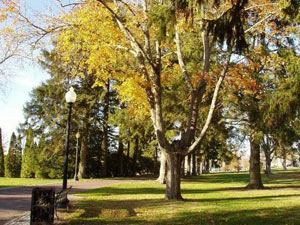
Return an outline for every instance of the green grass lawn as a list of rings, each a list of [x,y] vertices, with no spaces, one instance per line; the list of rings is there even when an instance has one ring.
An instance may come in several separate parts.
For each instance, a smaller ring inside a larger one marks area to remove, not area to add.
[[[6,178],[0,177],[0,190],[4,188],[9,188],[21,186],[35,185],[42,184],[48,184],[53,183],[62,182],[62,179],[43,179],[25,178]]]
[[[266,225],[275,224],[300,224],[300,170],[284,171],[277,171],[270,177],[263,176],[263,180],[266,187],[266,190],[245,190],[244,188],[247,183],[249,175],[246,173],[219,173],[205,175],[188,179],[183,179],[182,186],[182,194],[186,201],[168,201],[164,200],[164,185],[160,185],[151,180],[147,181],[141,181],[129,184],[121,184],[93,190],[78,195],[86,198],[82,200],[72,203],[73,207],[69,212],[63,215],[68,224],[82,224],[86,225],[95,224],[164,224],[168,225],[179,224],[185,225],[188,224],[230,224],[234,225],[241,224],[262,224]]]

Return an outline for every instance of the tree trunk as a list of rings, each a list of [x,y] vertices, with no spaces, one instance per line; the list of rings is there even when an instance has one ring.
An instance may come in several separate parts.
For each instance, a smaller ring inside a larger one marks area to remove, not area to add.
[[[271,152],[269,147],[267,146],[265,146],[264,149],[265,158],[266,162],[266,169],[265,173],[268,177],[269,176],[272,174],[271,169]]]
[[[200,175],[200,157],[197,157],[196,160],[196,167],[197,165],[196,171],[197,175]]]
[[[135,138],[134,152],[133,157],[133,165],[132,170],[133,176],[136,176],[137,166],[138,151],[139,147],[139,140],[137,136]]]
[[[108,176],[107,169],[107,163],[108,147],[108,127],[106,123],[107,122],[104,122],[103,127],[103,134],[101,146],[102,151],[102,155],[101,159],[102,169],[101,173],[104,177]]]
[[[199,167],[199,174],[202,175],[203,173],[203,163],[202,158],[200,158]]]
[[[121,176],[124,176],[124,147],[122,142],[123,141],[119,139],[118,155],[119,157],[119,168],[118,172],[119,174],[117,175]]]
[[[187,176],[190,176],[191,174],[191,155],[190,153],[187,157]]]
[[[210,169],[210,164],[209,159],[207,156],[204,162],[205,162],[205,173],[209,173]]]
[[[167,167],[167,163],[165,155],[162,151],[161,153],[160,160],[160,167],[159,176],[156,181],[160,183],[161,184],[165,184],[166,182],[166,177]]]
[[[167,164],[167,168],[166,185],[166,189],[165,198],[168,200],[183,200],[182,196],[181,195],[181,190],[180,186],[181,182],[181,165],[183,157],[179,154],[166,154]]]
[[[203,157],[201,154],[198,159],[198,173],[197,171],[198,175],[202,175],[203,173]]]
[[[208,169],[210,173],[212,169],[212,160],[211,158],[208,162],[209,164]]]
[[[125,172],[124,176],[126,177],[130,174],[128,174],[129,166],[130,150],[130,142],[128,139],[127,146],[127,152],[126,159],[125,168]]]
[[[108,79],[108,82],[106,86],[106,93],[104,97],[103,119],[103,134],[101,146],[102,152],[102,167],[103,165],[102,172],[102,176],[108,176],[107,162],[108,150],[108,118],[109,106],[110,102],[109,101],[110,85],[110,81]]]
[[[283,170],[287,170],[286,158],[283,158],[282,164]]]
[[[155,147],[154,162],[154,174],[157,175],[160,173],[158,172],[159,170],[158,155],[158,151],[157,147]]]
[[[263,184],[262,183],[260,171],[260,148],[259,144],[254,141],[251,134],[250,141],[250,179],[249,184],[245,187],[248,189],[260,189],[264,188]]]
[[[182,161],[181,170],[181,177],[184,177],[185,175],[185,157]]]
[[[80,156],[80,160],[79,167],[78,176],[80,179],[85,178],[87,178],[86,170],[87,168],[87,159],[88,145],[89,127],[88,119],[84,121],[83,126],[83,131],[81,137],[81,143]]]
[[[194,154],[192,154],[192,175],[195,176],[196,176],[196,155]]]
[[[281,146],[283,160],[282,161],[283,170],[287,170],[287,161],[286,163],[287,157],[286,150],[284,146]]]

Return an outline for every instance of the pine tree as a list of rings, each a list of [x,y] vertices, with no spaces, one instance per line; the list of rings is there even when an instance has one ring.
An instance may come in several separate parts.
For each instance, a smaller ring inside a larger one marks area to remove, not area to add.
[[[39,63],[50,73],[51,78],[41,85],[33,90],[31,94],[31,100],[25,105],[24,110],[25,123],[21,124],[21,132],[26,135],[27,130],[30,126],[34,130],[35,138],[39,139],[39,144],[36,150],[37,163],[36,168],[36,176],[41,177],[59,177],[60,171],[63,164],[63,153],[65,141],[66,113],[66,107],[64,97],[71,81],[76,90],[77,96],[76,102],[73,106],[72,113],[69,161],[69,171],[70,175],[74,171],[75,153],[73,146],[75,146],[76,142],[74,134],[79,131],[81,135],[80,140],[81,145],[80,152],[79,170],[78,172],[79,178],[90,177],[99,177],[104,167],[100,160],[104,158],[104,148],[109,151],[114,139],[113,129],[107,121],[109,113],[113,113],[117,103],[115,91],[109,90],[109,96],[103,87],[93,87],[96,81],[95,77],[91,75],[88,79],[76,78],[75,80],[67,69],[57,59],[55,50],[51,52],[44,52],[44,59]],[[106,146],[102,148],[104,133],[106,133]],[[102,132],[105,122],[106,132]],[[69,65],[76,67],[76,65]]]
[[[10,141],[9,150],[7,155],[5,159],[5,173],[6,177],[20,177],[20,171],[21,159],[19,141],[16,136],[14,132],[13,131]]]
[[[31,127],[27,130],[27,134],[26,141],[24,151],[22,159],[22,164],[21,177],[30,178],[35,177],[36,159],[35,153],[34,134],[32,129]]]
[[[16,145],[16,159],[15,170],[18,171],[18,177],[20,177],[22,164],[22,138],[20,134],[19,134],[17,138]]]
[[[5,173],[4,160],[4,150],[2,144],[2,131],[0,127],[0,177],[4,177]]]

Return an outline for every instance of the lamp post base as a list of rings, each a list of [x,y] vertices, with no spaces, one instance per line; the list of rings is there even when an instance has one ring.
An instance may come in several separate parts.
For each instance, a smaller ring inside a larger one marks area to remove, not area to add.
[[[57,204],[57,208],[61,208],[68,209],[69,207],[69,200],[66,198],[64,201]]]

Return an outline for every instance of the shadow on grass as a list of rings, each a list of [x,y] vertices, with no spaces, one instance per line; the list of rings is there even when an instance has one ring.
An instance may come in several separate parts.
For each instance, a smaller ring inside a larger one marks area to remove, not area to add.
[[[179,206],[182,203],[171,201],[167,201],[159,199],[145,199],[141,200],[85,200],[77,203],[75,207],[79,209],[69,222],[72,224],[83,224],[87,225],[92,224],[162,224],[160,225],[169,224],[233,224],[300,224],[300,207],[272,207],[255,210],[251,209],[235,210],[229,210],[224,207],[217,210],[206,209],[204,208],[195,212],[191,212],[188,210],[176,213],[172,213],[172,209]],[[152,216],[144,215],[140,218],[138,214],[140,208],[145,208],[149,211],[159,208],[166,210],[158,215]],[[280,196],[268,196],[248,198],[235,198],[247,203],[247,200],[258,200],[264,198],[273,198],[288,197],[279,195]],[[221,199],[206,199],[204,200],[192,200],[200,203],[202,202],[217,203],[223,200]],[[235,199],[222,199],[228,202]]]
[[[243,194],[241,197],[238,193],[231,197],[224,196],[222,192],[215,195],[201,195],[201,193],[232,191],[248,191],[241,187],[230,187],[230,183],[247,182],[249,178],[248,173],[223,174],[211,174],[190,179],[184,179],[184,183],[190,183],[193,185],[197,182],[202,185],[191,188],[187,185],[182,191],[183,197],[191,193],[193,199],[188,199],[183,202],[171,201],[167,201],[150,197],[152,199],[134,199],[136,195],[158,195],[164,196],[165,186],[156,185],[136,187],[130,186],[126,187],[120,186],[113,187],[113,186],[93,190],[84,195],[91,197],[89,200],[83,200],[76,203],[75,208],[77,208],[72,215],[70,221],[71,224],[82,224],[86,225],[95,224],[155,224],[159,225],[182,224],[229,224],[233,225],[238,224],[296,224],[300,224],[300,208],[297,204],[289,205],[299,199],[300,194],[287,193],[285,194],[267,191],[262,197],[263,190],[259,190],[259,195],[253,194]],[[300,173],[277,173],[268,178],[264,176],[265,184],[271,184],[265,190],[284,189],[296,189],[300,188],[299,177]],[[202,189],[201,188],[205,187],[205,183],[226,183],[228,187],[217,187]],[[128,195],[125,200],[121,195]],[[104,197],[111,196],[103,200],[100,196]],[[286,207],[281,201],[287,202]],[[94,195],[97,199],[92,199]],[[253,193],[250,189],[249,193]]]
[[[82,194],[84,195],[89,194],[87,195],[94,194],[103,196],[116,195],[126,195],[145,194],[164,194],[165,192],[165,185],[160,186],[162,187],[143,188],[139,187],[140,188],[126,188],[112,187],[114,186],[108,187],[104,187],[97,189],[95,189],[88,191]]]
[[[131,188],[109,187],[105,187],[98,189],[94,189],[83,193],[78,195],[83,195],[83,196],[87,195],[108,196],[112,196],[112,195],[116,196],[125,195],[145,195],[149,194],[154,195],[162,195],[162,197],[165,193],[165,187],[163,184],[161,187],[143,188]],[[234,191],[251,191],[253,190],[246,189],[243,187],[223,187],[225,188],[221,188],[199,189],[189,189],[185,188],[181,190],[183,195],[188,194],[194,194],[209,193],[213,192]],[[265,190],[296,189],[300,189],[300,185],[286,185],[282,186],[278,186],[264,187],[266,188],[261,190]]]
[[[247,225],[277,225],[281,224],[290,225],[296,225],[300,224],[300,218],[299,213],[300,207],[287,207],[277,208],[268,208],[256,210],[248,210],[226,211],[216,213],[200,212],[188,212],[180,213],[175,216],[169,220],[164,220],[156,221],[155,224],[162,224],[160,225],[169,224],[186,224],[184,225],[191,224],[206,224],[204,225],[210,224],[215,225],[219,224],[234,225],[240,224]]]
[[[181,180],[191,183],[195,183],[199,182],[206,183],[243,183],[247,184],[249,181],[249,173],[247,172],[233,173],[224,173],[220,172],[222,173],[215,173],[198,176],[184,178]],[[263,183],[266,184],[300,184],[300,171],[298,170],[292,170],[290,171],[277,171],[269,176],[262,174]]]

